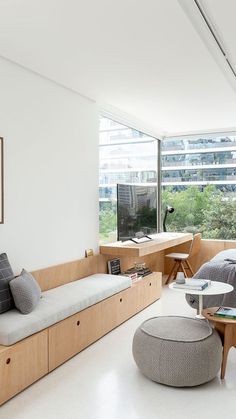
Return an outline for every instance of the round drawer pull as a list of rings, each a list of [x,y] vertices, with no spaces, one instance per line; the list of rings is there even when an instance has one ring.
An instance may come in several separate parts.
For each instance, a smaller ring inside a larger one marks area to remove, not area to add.
[[[10,364],[11,360],[11,358],[7,358],[6,363],[6,364]]]
[[[123,301],[121,297],[120,300],[121,303]]]
[[[78,319],[77,324],[78,327],[80,325],[80,321]]]
[[[153,284],[150,282],[149,285],[150,286]]]

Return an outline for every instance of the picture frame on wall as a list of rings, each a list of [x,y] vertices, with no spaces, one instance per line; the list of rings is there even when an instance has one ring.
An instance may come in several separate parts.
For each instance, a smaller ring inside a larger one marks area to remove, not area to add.
[[[3,151],[3,139],[4,138],[0,137],[0,223],[1,225],[4,221],[4,176]]]

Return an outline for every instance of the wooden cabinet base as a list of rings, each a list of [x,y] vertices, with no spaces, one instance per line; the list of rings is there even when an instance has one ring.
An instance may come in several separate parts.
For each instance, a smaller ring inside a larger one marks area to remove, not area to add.
[[[40,378],[48,373],[48,334],[46,329],[10,347],[0,347],[0,404],[2,404]]]
[[[108,298],[30,337],[9,347],[0,346],[0,405],[27,387],[31,384],[69,359],[119,325],[155,301],[160,298],[162,286],[162,273],[152,273],[141,280],[134,283],[131,287]]]
[[[56,324],[49,328],[49,371],[54,369],[116,327],[161,297],[162,283],[162,277],[161,273],[152,273],[141,280],[134,283],[131,287],[104,300]]]

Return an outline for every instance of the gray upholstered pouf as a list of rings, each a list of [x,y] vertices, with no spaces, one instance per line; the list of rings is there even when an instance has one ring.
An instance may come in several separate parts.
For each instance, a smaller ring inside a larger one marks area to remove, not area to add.
[[[133,355],[136,363],[143,374],[152,380],[166,385],[178,387],[187,387],[199,385],[207,382],[213,379],[217,374],[221,366],[222,350],[221,340],[217,332],[204,320],[195,319],[184,317],[167,316],[169,317],[157,317],[149,319],[143,322],[140,327],[136,330],[133,341]]]

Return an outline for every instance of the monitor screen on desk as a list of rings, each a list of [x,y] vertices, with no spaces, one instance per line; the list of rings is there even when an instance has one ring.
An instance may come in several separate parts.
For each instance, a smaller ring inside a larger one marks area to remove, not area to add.
[[[124,241],[134,237],[141,237],[142,235],[157,234],[157,189],[155,185],[129,184],[117,184],[117,222],[118,240]]]

